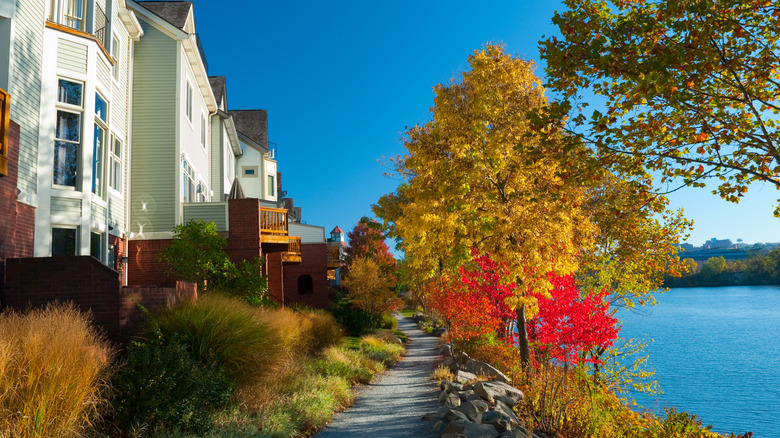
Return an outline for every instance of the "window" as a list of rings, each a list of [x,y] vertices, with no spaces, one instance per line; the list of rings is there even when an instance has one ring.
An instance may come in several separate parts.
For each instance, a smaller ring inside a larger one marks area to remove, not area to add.
[[[103,244],[103,234],[92,231],[90,234],[90,255],[103,262],[102,252]]]
[[[118,192],[122,192],[122,142],[114,136],[109,152],[109,158],[108,169],[109,173],[108,178],[109,186],[114,190]]]
[[[114,62],[112,69],[112,72],[114,80],[119,80],[120,66],[120,41],[115,35],[112,40],[111,51],[111,56]]]
[[[81,140],[81,130],[82,96],[83,84],[60,79],[58,87],[54,157],[53,184],[76,187]]]
[[[206,139],[207,135],[206,130],[206,118],[201,112],[201,144],[204,149],[206,148]]]
[[[307,294],[305,295],[313,294],[313,280],[311,276],[307,275],[302,275],[298,277],[298,294],[302,295]]]
[[[242,166],[243,175],[244,177],[251,178],[256,178],[258,175],[258,167],[256,166],[244,166],[243,168]]]
[[[52,256],[56,257],[65,256],[76,256],[77,228],[66,228],[52,227]]]
[[[1,89],[0,90],[0,177],[8,175],[8,146],[10,111],[10,95]]]
[[[186,116],[188,121],[192,122],[192,112],[193,96],[193,92],[192,87],[187,80],[186,89]]]
[[[95,118],[94,141],[93,153],[92,192],[97,195],[102,197],[104,192],[105,159],[104,159],[106,135],[107,128],[106,124],[107,118],[107,104],[103,98],[98,94],[95,95]]]
[[[275,179],[273,175],[268,175],[267,178],[267,195],[272,197],[275,196]]]
[[[207,200],[206,191],[207,193],[207,188],[205,184],[201,181],[199,181],[197,185],[196,191],[195,202],[206,202]]]
[[[86,0],[53,0],[51,7],[51,20],[59,24],[78,30],[85,30],[84,25],[84,18],[86,14]]]
[[[184,159],[182,162],[182,202],[195,202],[196,194],[196,187],[195,182],[194,169],[187,163]]]

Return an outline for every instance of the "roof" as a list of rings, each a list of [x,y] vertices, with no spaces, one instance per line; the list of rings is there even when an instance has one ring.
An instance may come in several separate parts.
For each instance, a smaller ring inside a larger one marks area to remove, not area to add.
[[[223,97],[225,97],[226,93],[226,76],[210,76],[208,79],[217,102],[217,106],[221,106]]]
[[[268,150],[268,133],[267,110],[232,110],[227,112],[232,115],[237,131]]]
[[[138,3],[164,20],[179,29],[183,30],[190,11],[193,5],[192,1],[139,1]]]
[[[331,232],[331,234],[336,233],[344,233],[344,232],[340,227],[336,226]]]

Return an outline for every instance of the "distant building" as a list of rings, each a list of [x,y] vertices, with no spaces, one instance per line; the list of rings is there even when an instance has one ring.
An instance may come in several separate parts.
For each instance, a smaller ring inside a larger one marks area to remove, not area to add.
[[[345,257],[345,250],[347,245],[345,232],[340,227],[336,226],[331,232],[327,245],[328,249],[327,256],[328,278],[333,286],[339,286],[341,282],[341,270],[343,266],[343,262]]]

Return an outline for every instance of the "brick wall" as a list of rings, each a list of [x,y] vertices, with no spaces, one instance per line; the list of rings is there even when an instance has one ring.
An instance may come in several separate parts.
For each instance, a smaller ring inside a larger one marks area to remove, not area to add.
[[[328,303],[328,287],[326,259],[327,245],[323,243],[321,244],[301,244],[302,262],[298,264],[285,264],[283,277],[284,295],[288,304],[296,303],[315,308],[327,309]],[[298,294],[298,278],[302,275],[310,275],[313,281],[313,294]]]
[[[112,339],[117,339],[120,333],[119,318],[119,292],[120,285],[118,273],[91,256],[78,256],[74,257],[55,257],[8,259],[6,265],[5,303],[8,308],[23,310],[29,307],[39,307],[55,301],[63,302],[72,301],[83,311],[92,312],[95,323],[104,328]]]
[[[120,280],[124,286],[125,284],[125,278],[127,267],[123,261],[123,258],[127,256],[127,241],[116,236],[109,234],[108,238],[109,244],[114,246],[114,266],[111,267],[118,272]]]
[[[9,151],[8,176],[0,178],[0,303],[3,299],[4,289],[3,284],[6,260],[12,258],[29,257],[33,255],[34,218],[35,208],[17,201],[18,149],[19,144],[20,126],[12,120],[9,127]]]
[[[282,253],[279,252],[265,254],[264,273],[267,277],[269,290],[275,302],[285,303],[284,284],[282,258]]]
[[[169,307],[183,300],[193,301],[197,299],[196,284],[176,281],[172,287],[121,287],[118,273],[91,256],[76,256],[74,257],[56,257],[11,259],[7,260],[6,285],[6,304],[9,309],[24,310],[33,307],[41,307],[52,302],[72,302],[82,311],[91,313],[95,324],[102,328],[110,339],[118,342],[125,341],[134,335],[139,323],[143,318],[143,313],[137,304],[141,304],[151,311],[161,306]]]
[[[260,233],[260,204],[258,199],[238,199],[228,201],[229,215],[229,236],[226,251],[233,262],[238,263],[242,260],[258,257],[262,255],[262,245]]]
[[[158,255],[166,249],[171,244],[172,240],[168,239],[163,239],[159,240],[129,240],[127,252],[128,260],[128,280],[127,284],[131,286],[166,286],[175,280],[166,273],[167,266],[159,261]]]

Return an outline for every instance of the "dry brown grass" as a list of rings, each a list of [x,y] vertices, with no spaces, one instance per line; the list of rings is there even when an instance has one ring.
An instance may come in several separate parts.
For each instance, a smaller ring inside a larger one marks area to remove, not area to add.
[[[430,377],[430,380],[434,380],[440,383],[443,381],[453,382],[455,377],[449,368],[449,367],[440,364],[433,372]]]
[[[50,305],[43,309],[34,310],[25,314],[8,311],[0,315],[0,437],[77,437],[89,432],[97,419],[100,408],[104,402],[101,393],[105,388],[109,365],[113,352],[105,338],[98,333],[86,317],[72,305]]]

